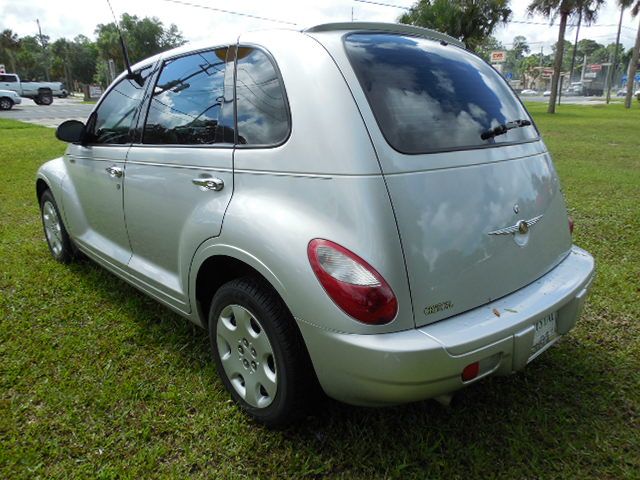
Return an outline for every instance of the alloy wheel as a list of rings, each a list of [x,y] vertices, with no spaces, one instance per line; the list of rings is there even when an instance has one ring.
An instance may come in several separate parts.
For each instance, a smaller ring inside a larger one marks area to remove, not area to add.
[[[42,215],[47,241],[55,257],[59,257],[62,252],[63,247],[62,228],[57,212],[52,202],[48,201],[44,202],[42,209]]]

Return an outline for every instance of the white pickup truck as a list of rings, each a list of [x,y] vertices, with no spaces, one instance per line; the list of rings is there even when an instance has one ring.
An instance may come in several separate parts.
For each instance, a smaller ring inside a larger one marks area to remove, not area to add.
[[[21,82],[18,74],[4,73],[0,75],[0,89],[5,90],[12,90],[22,97],[33,99],[36,104],[41,105],[50,105],[53,101],[53,96],[62,96],[64,93],[64,85],[60,82]]]

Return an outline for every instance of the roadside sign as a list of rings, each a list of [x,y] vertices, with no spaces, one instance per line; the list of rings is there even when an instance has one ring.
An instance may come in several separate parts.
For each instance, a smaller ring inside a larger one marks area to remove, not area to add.
[[[550,68],[544,68],[542,71],[542,78],[546,78],[547,79],[552,77],[554,73],[554,69]]]
[[[90,85],[89,88],[89,94],[90,98],[100,98],[102,94],[102,90],[101,86],[97,85]]]
[[[591,72],[598,72],[602,71],[602,65],[600,64],[592,64],[594,65],[590,65]]]
[[[509,72],[505,74],[505,78],[509,80],[513,79],[513,73]]]
[[[504,63],[506,60],[506,51],[492,51],[490,55],[490,62],[493,63]]]

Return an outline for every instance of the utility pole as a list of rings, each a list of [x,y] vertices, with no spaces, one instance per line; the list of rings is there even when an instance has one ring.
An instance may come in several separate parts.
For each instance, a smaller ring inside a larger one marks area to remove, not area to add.
[[[40,19],[36,19],[37,24],[38,28],[39,36],[43,52],[43,62],[45,73],[45,77],[47,82],[50,81],[48,64],[49,62],[47,56],[46,47],[39,20]]]
[[[581,8],[579,15],[578,25],[577,26],[574,46],[573,47],[573,51],[570,72],[569,82],[571,86],[571,84],[573,77],[573,75],[578,44],[578,40],[581,23],[582,14],[582,10]]]
[[[624,11],[625,7],[623,5],[620,9],[620,15],[617,33],[615,49],[613,61],[613,65],[609,67],[608,84],[607,92],[606,97],[606,104],[610,103],[611,93],[611,86],[613,82],[613,76],[617,70],[618,64],[618,53],[620,42],[620,38],[623,16]]]

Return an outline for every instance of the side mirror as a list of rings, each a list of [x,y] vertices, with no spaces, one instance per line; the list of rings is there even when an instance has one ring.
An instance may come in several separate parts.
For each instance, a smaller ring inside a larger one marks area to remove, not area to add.
[[[58,126],[56,132],[56,136],[59,140],[70,143],[80,143],[84,136],[85,130],[85,126],[82,122],[75,120],[67,120]]]

